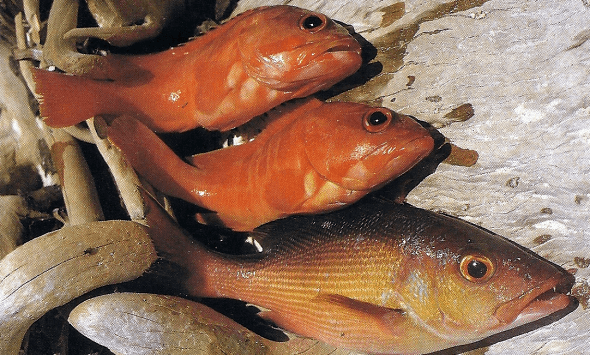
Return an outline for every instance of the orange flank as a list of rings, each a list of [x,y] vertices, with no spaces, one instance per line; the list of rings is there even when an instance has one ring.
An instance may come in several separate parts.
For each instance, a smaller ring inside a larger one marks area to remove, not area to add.
[[[398,114],[386,108],[346,102],[325,103],[316,99],[305,99],[283,105],[269,112],[269,125],[253,140],[247,143],[189,157],[188,163],[179,158],[152,132],[138,121],[128,117],[116,118],[109,128],[109,137],[123,152],[136,170],[158,189],[165,193],[209,209],[214,213],[201,215],[203,221],[215,221],[234,230],[247,231],[267,222],[293,214],[319,213],[342,208],[404,173],[432,151],[434,143],[427,130],[408,116]]]
[[[33,74],[40,100],[40,110],[48,125],[55,127],[70,126],[96,115],[110,116],[131,115],[153,130],[159,132],[180,132],[200,127],[212,130],[228,130],[245,122],[292,98],[304,97],[329,87],[355,72],[361,65],[361,48],[357,41],[342,27],[322,14],[290,6],[269,6],[247,11],[215,29],[180,46],[158,53],[143,55],[123,55],[109,54],[85,76],[76,76],[34,69]]]

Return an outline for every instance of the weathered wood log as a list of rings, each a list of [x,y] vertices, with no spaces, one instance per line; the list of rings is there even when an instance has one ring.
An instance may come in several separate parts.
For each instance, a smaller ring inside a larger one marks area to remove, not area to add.
[[[407,202],[423,208],[443,211],[483,226],[514,240],[566,268],[577,268],[577,295],[583,304],[588,302],[590,270],[585,260],[590,260],[588,224],[590,217],[590,132],[588,128],[590,117],[590,34],[589,30],[590,4],[587,0],[569,0],[554,2],[492,0],[362,1],[321,1],[243,0],[238,2],[237,13],[256,6],[286,3],[319,11],[351,26],[367,41],[368,62],[350,82],[350,86],[362,84],[331,99],[374,102],[433,124],[453,143],[460,147],[476,151],[480,157],[472,167],[442,165],[409,194]],[[519,337],[493,345],[485,354],[586,353],[590,323],[590,310],[581,307],[562,320]],[[460,122],[456,108],[473,109],[473,117]]]
[[[92,298],[78,305],[70,314],[68,320],[79,332],[117,354],[125,355],[156,354],[178,355],[189,354],[205,354],[209,355],[222,354],[271,354],[278,345],[252,332],[228,318],[201,304],[177,297],[150,294],[128,293],[116,293]]]
[[[0,353],[8,355],[18,354],[25,333],[32,323],[48,311],[101,286],[128,281],[141,276],[157,258],[156,252],[144,227],[134,222],[124,221],[106,221],[67,227],[37,238],[19,247],[0,261]]]

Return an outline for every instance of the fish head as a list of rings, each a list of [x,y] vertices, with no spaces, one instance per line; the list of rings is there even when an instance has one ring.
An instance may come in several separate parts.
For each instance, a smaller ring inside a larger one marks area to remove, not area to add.
[[[319,90],[325,89],[357,71],[360,67],[362,62],[360,45],[348,32],[345,28],[322,14],[291,6],[272,6],[258,9],[251,14],[248,24],[239,35],[238,48],[245,72],[260,83],[275,90],[293,93],[293,97],[303,97]]]
[[[405,266],[400,287],[397,291],[402,301],[402,307],[418,326],[434,335],[451,346],[474,342],[503,331],[535,321],[570,306],[577,301],[567,294],[574,283],[574,276],[568,272],[527,249],[491,232],[455,219],[452,224],[446,223],[447,216],[442,216],[443,224],[432,221],[425,231],[431,230],[441,237],[413,250],[411,261]]]
[[[305,123],[305,148],[308,160],[318,174],[335,184],[346,189],[358,191],[369,190],[394,179],[408,170],[432,151],[434,146],[434,140],[426,129],[409,116],[403,115],[383,107],[372,107],[364,104],[343,102],[333,102],[309,111]]]

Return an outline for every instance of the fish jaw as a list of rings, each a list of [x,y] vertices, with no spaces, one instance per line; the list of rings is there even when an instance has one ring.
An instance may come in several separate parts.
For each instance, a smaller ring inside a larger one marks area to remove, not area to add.
[[[506,330],[530,323],[571,306],[577,300],[572,296],[566,294],[570,292],[575,280],[573,275],[569,274],[559,275],[546,280],[543,284],[516,298],[502,304],[495,310],[495,317],[501,322],[500,330]]]
[[[434,146],[434,139],[430,136],[425,136],[412,139],[402,144],[396,156],[390,152],[396,148],[386,144],[376,149],[366,157],[353,166],[342,180],[340,186],[353,190],[366,190],[374,188],[389,182],[406,172],[430,153]],[[386,160],[380,157],[388,154],[390,158]],[[383,166],[378,168],[374,166],[376,164]],[[375,163],[370,162],[375,160]]]
[[[442,314],[442,326],[439,330],[434,326],[418,322],[426,331],[438,337],[438,342],[448,348],[476,342],[484,339],[490,336],[534,322],[573,305],[577,302],[576,298],[567,295],[573,284],[573,279],[564,274],[564,277],[555,277],[547,280],[542,286],[535,288],[499,305],[494,313],[487,321],[480,323],[477,328],[465,328],[448,319]]]
[[[340,103],[332,103],[329,111],[322,114],[336,120],[314,120],[307,125],[306,138],[306,148],[307,159],[316,172],[326,180],[345,189],[353,191],[368,191],[379,187],[395,179],[407,171],[426,156],[431,153],[434,148],[434,140],[427,130],[408,116],[394,113],[392,123],[382,132],[369,133],[361,126],[363,116],[376,109],[366,106],[353,106]]]
[[[298,50],[301,54],[297,56],[297,62],[292,64],[290,68],[284,68],[284,74],[272,82],[267,81],[267,85],[276,90],[295,92],[295,97],[300,97],[305,96],[307,92],[313,88],[313,90],[320,90],[328,88],[337,82],[352,74],[358,70],[362,63],[360,44],[351,38],[343,38],[334,41],[328,44],[314,44],[304,46]],[[311,53],[305,56],[304,52]]]
[[[328,88],[358,70],[362,63],[360,44],[350,36],[346,35],[328,42],[306,43],[298,46],[291,50],[268,55],[258,51],[255,61],[245,61],[244,67],[249,76],[266,86],[274,90],[293,93],[293,97],[303,97],[313,92]]]

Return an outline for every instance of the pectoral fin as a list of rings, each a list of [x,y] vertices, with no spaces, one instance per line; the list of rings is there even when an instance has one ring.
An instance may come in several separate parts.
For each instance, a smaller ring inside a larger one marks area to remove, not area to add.
[[[407,321],[404,310],[385,307],[335,294],[320,294],[311,301],[317,303],[319,307],[331,311],[333,319],[341,319],[343,324],[348,323],[355,323],[362,327],[371,327],[374,331],[379,330],[389,334],[395,334],[397,329],[403,328],[403,324]]]
[[[310,300],[308,308],[299,312],[279,312],[275,310],[261,312],[262,317],[272,321],[278,326],[284,329],[304,336],[316,338],[337,346],[358,348],[359,344],[377,344],[381,342],[389,343],[400,337],[404,336],[404,330],[408,320],[402,310],[384,307],[334,294],[321,294]]]

